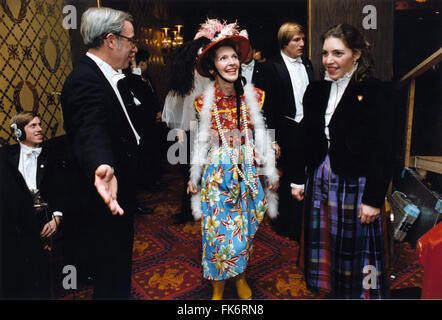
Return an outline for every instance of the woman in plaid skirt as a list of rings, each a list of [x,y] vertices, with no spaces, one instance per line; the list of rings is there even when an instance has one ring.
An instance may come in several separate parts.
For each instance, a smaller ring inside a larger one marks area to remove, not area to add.
[[[305,131],[305,154],[306,170],[301,169],[293,178],[292,195],[299,200],[305,199],[301,258],[308,290],[323,294],[330,298],[385,298],[388,294],[385,261],[385,230],[381,210],[392,173],[393,148],[389,145],[392,139],[391,105],[387,104],[392,90],[384,83],[372,77],[372,61],[369,51],[369,44],[355,27],[344,23],[330,28],[322,37],[322,62],[325,69],[325,80],[312,82],[308,87],[303,98],[304,112],[303,127]],[[304,194],[304,184],[307,173],[307,180]]]

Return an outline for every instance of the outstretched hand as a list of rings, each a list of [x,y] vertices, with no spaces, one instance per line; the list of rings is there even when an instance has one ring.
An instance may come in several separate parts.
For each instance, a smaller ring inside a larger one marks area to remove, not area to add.
[[[114,174],[113,170],[110,165],[103,164],[98,167],[95,171],[95,180],[94,184],[99,194],[102,198],[114,216],[115,214],[124,215],[124,210],[120,206],[117,201],[117,195],[118,187],[117,180]]]

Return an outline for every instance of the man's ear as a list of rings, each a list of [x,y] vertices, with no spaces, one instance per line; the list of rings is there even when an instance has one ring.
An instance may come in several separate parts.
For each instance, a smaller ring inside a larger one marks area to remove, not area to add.
[[[104,41],[104,44],[110,48],[115,48],[119,45],[117,43],[118,41],[118,37],[111,33],[108,33]]]

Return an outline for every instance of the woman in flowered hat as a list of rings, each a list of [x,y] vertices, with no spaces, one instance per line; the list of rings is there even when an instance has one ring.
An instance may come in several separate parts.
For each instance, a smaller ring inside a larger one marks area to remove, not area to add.
[[[225,280],[231,278],[235,279],[238,296],[243,299],[251,298],[252,292],[245,279],[245,273],[252,248],[252,241],[266,211],[271,218],[277,215],[277,197],[275,193],[278,183],[278,175],[275,166],[274,150],[261,113],[261,109],[265,98],[264,92],[247,83],[243,88],[241,76],[240,65],[249,50],[249,41],[244,30],[240,32],[236,23],[228,24],[209,19],[202,25],[194,39],[207,38],[212,41],[200,50],[196,63],[196,69],[199,74],[212,80],[201,95],[195,99],[195,106],[198,112],[199,124],[194,149],[188,191],[192,195],[192,208],[195,218],[202,218],[202,262],[204,279],[212,280],[213,288],[213,299],[222,299]]]

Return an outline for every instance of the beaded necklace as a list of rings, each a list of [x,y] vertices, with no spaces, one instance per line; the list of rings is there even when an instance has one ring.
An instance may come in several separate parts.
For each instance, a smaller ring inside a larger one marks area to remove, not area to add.
[[[252,191],[252,194],[257,194],[258,190],[256,188],[253,183],[254,179],[254,175],[252,170],[253,156],[253,150],[250,143],[248,133],[248,124],[247,117],[246,106],[242,100],[241,104],[241,108],[243,117],[243,122],[245,130],[245,150],[246,156],[247,172],[243,172],[238,166],[235,162],[233,153],[231,149],[227,143],[221,124],[218,110],[216,101],[214,104],[214,112],[215,120],[221,140],[223,145],[223,149],[227,152],[237,172],[243,180],[246,185],[249,186]],[[242,151],[239,148],[239,157]]]

